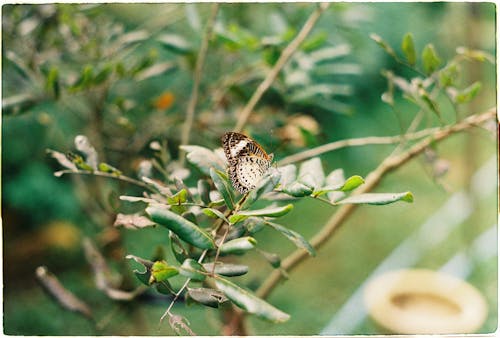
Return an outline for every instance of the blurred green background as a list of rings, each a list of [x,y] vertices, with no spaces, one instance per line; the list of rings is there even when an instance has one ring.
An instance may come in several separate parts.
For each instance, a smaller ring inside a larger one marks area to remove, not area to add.
[[[173,335],[166,323],[158,330],[158,321],[169,302],[166,298],[148,295],[129,303],[112,301],[94,287],[93,275],[80,247],[84,235],[96,241],[113,269],[121,272],[128,287],[138,284],[131,272],[136,267],[122,259],[127,253],[150,258],[158,247],[167,247],[167,229],[126,230],[112,227],[116,211],[128,208],[116,198],[122,194],[139,195],[141,189],[105,178],[65,176],[58,178],[52,174],[61,167],[46,154],[46,149],[72,150],[75,135],[87,135],[98,151],[101,159],[120,169],[128,176],[136,177],[140,161],[152,157],[151,140],[166,143],[175,168],[187,103],[190,97],[195,60],[212,4],[92,4],[2,5],[2,189],[4,313],[4,333],[14,335]],[[396,110],[379,99],[388,87],[381,70],[390,69],[401,76],[416,76],[411,70],[392,59],[369,36],[375,32],[398,51],[404,34],[411,31],[418,51],[431,42],[443,60],[451,59],[460,45],[495,55],[495,5],[491,3],[332,3],[298,53],[259,103],[245,130],[278,158],[331,141],[355,137],[396,135],[412,120],[419,108],[396,94]],[[374,269],[457,193],[465,193],[472,209],[442,240],[422,251],[413,266],[438,270],[460,252],[472,263],[465,277],[488,300],[489,314],[479,333],[494,332],[497,327],[497,259],[496,248],[497,199],[496,136],[477,128],[448,138],[433,149],[449,170],[443,177],[433,178],[431,165],[422,155],[386,177],[376,191],[411,191],[416,198],[413,204],[399,203],[383,207],[363,206],[352,216],[318,254],[290,274],[290,278],[273,292],[268,301],[292,316],[285,324],[273,324],[249,317],[250,329],[256,335],[378,334],[386,331],[364,315],[351,329],[327,326]],[[234,127],[238,110],[243,107],[267,71],[315,8],[315,4],[221,4],[206,60],[190,143],[214,148],[219,146],[219,136]],[[368,175],[394,148],[394,144],[345,148],[322,156],[325,172],[342,167],[347,175]],[[33,275],[37,266],[46,265],[68,289],[95,308],[99,328],[77,314],[64,311],[43,292]],[[495,66],[489,62],[462,62],[460,83],[482,82],[481,92],[458,112],[459,117],[495,106],[496,89]],[[328,220],[333,210],[314,200],[305,200],[280,222],[309,238]],[[219,335],[221,317],[217,310],[179,303],[173,309],[189,319],[194,332],[204,335]],[[257,254],[244,256],[251,272],[240,281],[254,290],[272,270]],[[258,235],[259,246],[285,257],[294,247],[277,233],[265,232]],[[489,229],[494,235],[492,250],[478,254],[476,239]],[[457,118],[448,103],[443,103],[443,119],[449,124]],[[426,114],[422,125],[429,127],[439,125],[434,115]],[[423,242],[439,237],[439,229],[424,235]],[[313,58],[323,57],[323,62],[311,64]],[[193,172],[191,178],[194,182],[199,173]]]

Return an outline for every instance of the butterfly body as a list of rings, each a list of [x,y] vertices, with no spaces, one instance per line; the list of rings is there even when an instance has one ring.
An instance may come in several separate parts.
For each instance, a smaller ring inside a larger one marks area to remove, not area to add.
[[[229,176],[234,188],[243,194],[255,188],[258,182],[270,167],[273,156],[272,154],[268,155],[262,147],[255,141],[243,134],[232,132],[227,132],[222,137],[222,142],[224,151],[229,164]]]

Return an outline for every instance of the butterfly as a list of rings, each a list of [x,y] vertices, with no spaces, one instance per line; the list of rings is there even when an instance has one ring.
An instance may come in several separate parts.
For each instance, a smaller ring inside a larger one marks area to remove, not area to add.
[[[223,135],[221,139],[224,151],[229,164],[228,171],[233,187],[242,194],[244,194],[255,188],[258,182],[269,169],[273,158],[273,154],[268,155],[264,149],[255,141],[243,134],[234,132],[228,132]]]

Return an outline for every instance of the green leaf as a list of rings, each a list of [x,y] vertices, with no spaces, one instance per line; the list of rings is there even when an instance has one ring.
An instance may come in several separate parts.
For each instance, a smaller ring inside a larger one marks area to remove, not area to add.
[[[60,91],[59,74],[58,68],[54,66],[52,66],[49,71],[46,78],[46,89],[53,94],[56,99],[58,99],[60,95]]]
[[[167,265],[169,264],[165,261],[155,261],[151,269],[151,273],[150,284],[157,282],[161,282],[165,281],[170,278],[179,274],[179,272],[177,268],[173,266]]]
[[[148,286],[150,285],[149,283],[151,276],[151,269],[154,263],[152,261],[146,260],[137,256],[128,254],[125,258],[128,259],[132,259],[139,263],[145,267],[145,271],[140,271],[136,269],[133,270],[133,272],[140,281],[144,284]]]
[[[104,162],[100,162],[98,166],[98,169],[99,171],[109,173],[118,176],[122,175],[122,172],[118,169]]]
[[[256,187],[251,191],[249,193],[241,206],[242,209],[246,209],[261,197],[267,193],[272,191],[278,184],[280,180],[281,174],[278,170],[271,168],[268,173],[266,173],[258,183]]]
[[[210,272],[214,270],[215,273],[221,275],[230,277],[243,275],[247,273],[249,269],[248,266],[244,265],[233,264],[227,263],[217,262],[215,265],[215,271],[214,268],[214,263],[207,263],[203,264],[203,266],[206,270]]]
[[[409,203],[413,203],[413,194],[410,192],[404,192],[402,193],[371,193],[361,194],[349,197],[337,202],[339,204],[362,204],[383,205],[393,203],[399,201],[404,201]]]
[[[210,169],[214,168],[218,170],[223,171],[225,167],[223,157],[217,155],[216,152],[204,147],[193,145],[182,145],[178,147],[187,153],[186,157],[189,162],[195,166],[206,175],[210,175]]]
[[[411,66],[415,65],[416,61],[416,53],[413,36],[411,33],[407,33],[403,38],[401,47],[404,54],[408,62]]]
[[[279,256],[275,253],[272,253],[261,250],[259,250],[259,253],[270,263],[273,268],[280,268],[281,264],[281,260]]]
[[[389,45],[386,41],[385,41],[378,35],[374,33],[370,33],[370,38],[373,40],[390,55],[395,58],[397,59],[396,53],[394,51]]]
[[[464,56],[469,59],[475,60],[481,62],[488,61],[493,64],[495,64],[495,56],[481,50],[477,50],[471,49],[464,47],[458,47],[456,50],[457,54],[460,55]]]
[[[286,214],[292,210],[293,209],[293,205],[292,204],[288,204],[288,205],[281,207],[274,207],[255,210],[249,210],[241,211],[234,215],[230,217],[230,221],[232,217],[242,216],[251,217],[249,216],[271,217],[280,217]]]
[[[312,51],[321,47],[327,41],[328,35],[326,32],[322,31],[320,32],[315,34],[308,38],[302,43],[301,48],[303,51],[308,52]]]
[[[349,177],[344,184],[340,189],[341,191],[346,192],[353,190],[364,183],[364,179],[360,176],[359,175],[355,175],[350,177]]]
[[[248,216],[237,213],[238,214],[234,214],[229,217],[229,223],[233,224],[237,224],[237,223],[242,221],[246,219]]]
[[[170,205],[180,205],[186,202],[187,200],[187,190],[185,189],[181,189],[181,190],[176,193],[176,194],[172,196],[167,198],[167,203]]]
[[[171,249],[176,259],[179,263],[182,263],[189,255],[186,249],[185,249],[177,235],[172,232],[169,233],[170,245]]]
[[[219,218],[223,220],[228,223],[230,223],[223,213],[216,209],[210,208],[206,208],[201,211],[204,213],[204,214],[212,218]]]
[[[441,117],[441,113],[438,106],[436,101],[430,97],[430,96],[425,90],[421,90],[420,92],[419,90],[419,95],[426,105],[426,106],[430,111],[434,113],[439,117]]]
[[[170,284],[167,280],[166,280],[159,283],[155,283],[156,290],[161,294],[170,295],[175,293],[172,288]]]
[[[306,250],[311,256],[315,256],[316,254],[314,249],[311,245],[303,236],[298,233],[283,226],[282,225],[271,222],[266,221],[265,223],[281,233],[295,244],[298,248],[302,248]]]
[[[451,62],[445,67],[439,71],[439,78],[440,84],[442,87],[446,87],[453,86],[458,78],[460,73],[460,69],[458,64],[455,62]]]
[[[460,103],[465,103],[470,101],[477,95],[481,88],[481,83],[479,82],[474,82],[473,84],[463,90],[458,92],[454,99],[455,102]]]
[[[183,240],[188,243],[202,249],[212,249],[216,247],[212,237],[205,231],[193,223],[187,220],[181,216],[162,207],[150,204],[146,211],[153,221],[168,228]]]
[[[210,168],[210,175],[213,181],[215,186],[222,196],[226,205],[230,210],[234,210],[234,196],[227,177],[224,173],[213,168]]]
[[[206,288],[188,288],[187,294],[189,298],[201,304],[214,308],[218,308],[219,304],[226,302],[228,300],[226,296],[220,291],[214,289]]]
[[[433,45],[431,44],[427,44],[424,48],[422,52],[422,57],[423,67],[426,74],[430,74],[434,72],[438,67],[441,63],[441,61]]]
[[[220,253],[225,254],[242,254],[254,248],[257,242],[253,237],[247,236],[232,240],[222,244],[220,247]]]
[[[296,181],[286,186],[283,190],[283,192],[291,196],[296,197],[302,197],[311,195],[314,189],[311,187],[307,186],[300,182]]]
[[[189,258],[184,261],[179,269],[179,273],[184,276],[193,280],[198,281],[204,281],[206,278],[206,270],[201,264],[194,260],[190,258]]]
[[[111,74],[113,70],[113,66],[109,64],[108,64],[101,69],[94,78],[93,81],[93,83],[97,85],[102,83],[108,79]]]
[[[198,194],[200,199],[202,203],[207,204],[211,203],[210,202],[210,195],[209,197],[210,189],[210,184],[207,180],[203,179],[199,179],[197,183]]]
[[[277,323],[287,321],[290,317],[289,315],[276,308],[270,304],[259,298],[250,292],[223,278],[217,277],[215,279],[215,283],[218,289],[222,291],[226,296],[229,299],[236,305],[249,313],[254,314],[261,318]]]

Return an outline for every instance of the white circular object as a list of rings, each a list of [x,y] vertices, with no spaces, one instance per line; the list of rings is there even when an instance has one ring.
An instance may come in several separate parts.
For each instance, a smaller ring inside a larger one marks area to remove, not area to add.
[[[462,280],[446,274],[429,270],[419,269],[393,271],[376,277],[366,286],[364,295],[365,303],[369,313],[374,320],[382,326],[395,333],[410,334],[451,334],[472,333],[477,331],[485,321],[488,312],[486,301],[476,288]]]

